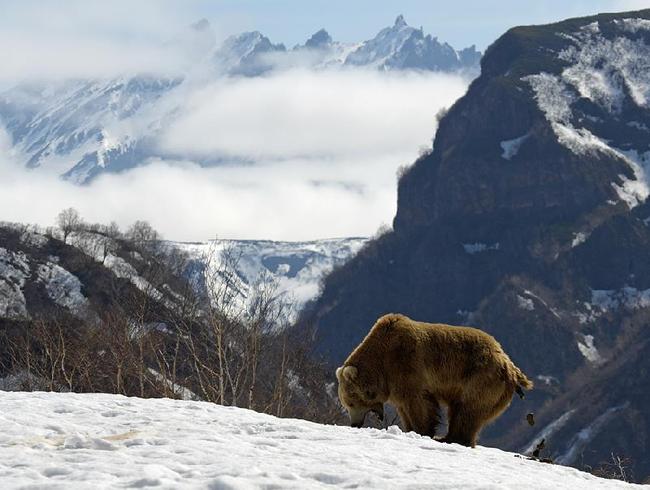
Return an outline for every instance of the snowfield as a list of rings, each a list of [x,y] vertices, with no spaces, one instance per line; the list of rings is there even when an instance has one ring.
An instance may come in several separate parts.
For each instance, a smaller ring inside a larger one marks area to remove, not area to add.
[[[199,488],[222,489],[277,488],[500,488],[571,489],[628,488],[630,484],[598,478],[571,468],[525,460],[510,453],[488,448],[471,449],[455,445],[446,445],[412,433],[404,434],[396,427],[383,430],[328,426],[294,419],[281,419],[247,410],[205,403],[164,399],[142,399],[104,394],[80,394],[0,392],[0,479],[3,488]]]

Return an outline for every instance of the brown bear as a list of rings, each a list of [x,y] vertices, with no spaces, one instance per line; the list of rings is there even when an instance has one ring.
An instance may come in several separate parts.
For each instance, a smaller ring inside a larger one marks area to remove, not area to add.
[[[405,431],[413,431],[433,438],[439,423],[440,406],[447,407],[449,428],[444,441],[475,447],[481,428],[500,415],[509,405],[515,392],[523,396],[522,388],[531,389],[534,385],[511,360],[496,340],[488,334],[475,328],[416,322],[401,314],[388,314],[378,319],[366,337],[335,372],[339,383],[338,391],[340,400],[349,413],[352,427],[361,427],[368,412],[374,411],[383,419],[383,406],[386,402],[396,407]]]

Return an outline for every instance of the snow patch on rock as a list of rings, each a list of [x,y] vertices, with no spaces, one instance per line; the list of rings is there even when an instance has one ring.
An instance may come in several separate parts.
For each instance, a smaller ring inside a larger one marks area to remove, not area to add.
[[[599,309],[603,312],[614,311],[623,307],[633,310],[650,307],[650,289],[644,290],[640,290],[630,287],[625,287],[618,290],[592,290],[592,295],[591,304]]]
[[[549,122],[569,122],[572,116],[571,105],[575,100],[575,98],[566,85],[558,76],[543,72],[538,74],[524,77],[523,80],[529,83],[535,94],[535,98],[539,107]]]
[[[650,165],[650,152],[630,150],[624,151],[611,146],[608,140],[579,125],[582,119],[573,114],[572,107],[578,99],[587,99],[615,118],[620,117],[625,103],[632,103],[643,109],[650,109],[650,48],[642,38],[629,35],[647,29],[648,21],[643,19],[625,19],[613,21],[620,33],[612,38],[603,37],[598,23],[592,23],[567,37],[573,44],[559,53],[559,59],[568,64],[559,76],[543,72],[523,78],[532,88],[539,108],[549,122],[560,144],[579,156],[601,153],[622,160],[629,165],[635,175],[632,179],[622,174],[612,185],[621,199],[631,208],[646,200],[650,194],[650,186],[647,176]],[[587,120],[598,121],[592,117],[586,115]]]
[[[629,402],[610,408],[594,420],[591,424],[584,428],[573,437],[569,443],[565,452],[555,459],[556,463],[568,465],[574,463],[582,451],[589,443],[600,431],[607,422],[620,410],[627,408]]]
[[[619,19],[612,21],[617,25],[621,27],[625,30],[632,33],[636,33],[641,30],[650,30],[650,20],[645,19],[641,18],[629,18],[627,19]]]
[[[52,262],[48,262],[43,264],[39,264],[36,269],[38,281],[43,284],[47,293],[49,298],[58,305],[67,309],[77,316],[82,316],[89,311],[89,304],[88,299],[81,293],[82,285],[80,280],[74,275],[60,266]]]
[[[530,137],[530,133],[523,134],[524,135],[514,139],[499,142],[502,149],[502,159],[510,160],[517,155],[522,144]]]
[[[521,295],[517,295],[517,299],[519,307],[524,310],[531,311],[535,309],[534,305],[533,300],[529,298],[525,298]]]
[[[572,240],[571,247],[574,248],[586,242],[589,236],[589,233],[583,232],[578,232],[577,234],[576,232],[574,239]]]
[[[30,276],[30,269],[27,257],[21,252],[13,252],[1,247],[0,248],[0,317],[11,318],[24,318],[28,317],[25,297],[22,289],[25,284],[26,278]]]
[[[158,290],[148,281],[139,275],[136,269],[130,264],[120,257],[116,256],[112,254],[108,254],[103,264],[114,273],[117,277],[127,279],[140,290],[156,301],[161,301],[163,298],[163,294]]]
[[[570,419],[575,411],[575,408],[563,414],[552,422],[550,423],[541,430],[521,452],[526,455],[531,454],[542,439],[548,440],[551,436],[558,432]]]
[[[578,348],[583,356],[591,363],[595,365],[601,365],[604,361],[594,344],[594,337],[591,335],[583,335],[583,341],[577,341]]]

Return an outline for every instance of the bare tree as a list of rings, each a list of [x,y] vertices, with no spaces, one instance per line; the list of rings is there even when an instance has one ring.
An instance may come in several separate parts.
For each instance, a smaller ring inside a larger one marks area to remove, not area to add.
[[[161,239],[160,234],[146,221],[142,220],[138,220],[128,229],[125,236],[130,241],[137,247],[143,249],[147,249],[153,244]]]
[[[73,232],[78,231],[82,227],[83,221],[77,210],[73,208],[66,208],[57,215],[56,223],[63,235],[63,242],[67,243],[68,236]]]
[[[146,247],[137,260],[137,273],[151,288],[136,287],[118,276],[106,281],[101,304],[96,304],[94,318],[73,318],[66,314],[26,320],[25,328],[0,331],[0,376],[13,375],[25,381],[24,389],[43,389],[85,392],[105,392],[144,397],[159,396],[182,397],[251,408],[280,416],[301,417],[323,422],[334,422],[340,415],[332,389],[332,373],[322,364],[310,357],[309,335],[291,334],[288,328],[287,297],[279,292],[272,275],[262,276],[250,285],[238,273],[241,254],[231,248],[221,253],[215,248],[202,274],[203,290],[186,277],[189,257],[158,246],[153,253]],[[75,236],[75,243],[99,262],[109,253],[127,259],[134,248],[123,238],[110,238],[104,227],[94,226]],[[159,236],[142,222],[133,226],[128,234],[145,245]],[[80,228],[74,221],[66,236]]]

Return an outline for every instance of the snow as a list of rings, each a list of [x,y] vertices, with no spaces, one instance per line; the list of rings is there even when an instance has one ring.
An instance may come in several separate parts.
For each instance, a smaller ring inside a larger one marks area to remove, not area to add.
[[[499,250],[500,245],[498,242],[493,244],[477,243],[463,243],[462,245],[466,253],[471,255],[476,254],[482,252],[493,250]]]
[[[562,78],[576,89],[581,96],[591,100],[607,111],[614,114],[620,113],[623,100],[627,89],[635,103],[641,107],[648,108],[648,98],[650,94],[650,47],[641,39],[632,39],[621,36],[611,40],[588,32],[574,45],[560,53],[560,59],[572,64],[562,72]]]
[[[639,18],[629,18],[627,19],[614,20],[614,23],[620,26],[625,30],[629,32],[636,33],[640,30],[650,30],[650,20]]]
[[[557,385],[559,385],[559,381],[555,376],[547,375],[540,374],[535,377],[544,384],[548,386]]]
[[[574,239],[572,240],[571,247],[574,248],[586,242],[589,237],[589,233],[583,232],[578,232],[577,234],[576,232]]]
[[[641,131],[647,132],[650,131],[650,128],[649,128],[644,124],[637,121],[629,121],[625,124],[627,124],[627,126],[632,127]]]
[[[529,298],[525,298],[520,295],[517,295],[517,298],[518,304],[520,308],[528,311],[532,311],[535,309],[533,301]]]
[[[23,318],[28,317],[26,306],[26,302],[22,288],[24,287],[26,279],[30,274],[30,268],[26,256],[21,252],[16,253],[0,247],[0,318]]]
[[[522,78],[529,83],[535,94],[535,98],[541,111],[542,111],[549,122],[568,122],[572,116],[571,105],[575,99],[566,86],[558,76],[543,72],[538,74]]]
[[[289,320],[294,319],[304,304],[317,296],[322,278],[333,269],[343,264],[358,252],[367,241],[366,237],[318,240],[305,242],[290,242],[239,240],[216,240],[200,243],[173,243],[207,268],[205,275],[208,282],[222,294],[224,287],[235,300],[237,313],[250,309],[255,295],[261,287],[265,287],[282,300],[287,301]]]
[[[539,301],[548,311],[556,317],[556,318],[561,319],[560,315],[555,308],[551,307],[543,298],[531,291],[526,289],[524,292],[525,295],[535,299]]]
[[[201,398],[191,390],[178,384],[164,376],[159,372],[151,368],[148,368],[149,373],[153,375],[158,381],[162,381],[167,385],[174,395],[179,396],[183,400],[200,400]]]
[[[570,419],[575,411],[575,408],[563,414],[541,430],[522,451],[523,454],[530,454],[532,452],[542,439],[547,439],[559,431]]]
[[[648,30],[650,21],[632,18],[612,21],[612,25],[618,32],[611,38],[601,35],[602,24],[593,23],[566,37],[572,44],[557,55],[567,65],[559,75],[541,73],[527,76],[522,79],[530,84],[539,108],[550,123],[559,143],[578,156],[590,154],[602,154],[623,160],[634,171],[634,179],[620,174],[619,181],[611,183],[621,199],[631,208],[645,201],[650,194],[650,186],[647,176],[650,165],[650,153],[641,149],[631,149],[625,143],[626,151],[611,146],[606,136],[594,134],[598,127],[589,129],[578,126],[584,119],[594,122],[599,120],[590,115],[574,112],[572,106],[580,99],[587,99],[617,120],[626,104],[634,104],[643,109],[650,109],[650,48],[642,37],[629,36],[640,30]],[[643,125],[631,121],[626,123],[642,131]]]
[[[32,227],[25,227],[21,234],[20,239],[21,243],[25,245],[37,248],[41,248],[45,246],[48,242],[48,238],[36,229]]]
[[[39,264],[36,269],[38,281],[44,284],[46,292],[50,299],[60,306],[68,309],[74,314],[81,317],[89,311],[89,303],[87,299],[81,292],[82,285],[79,279],[71,273],[53,262],[48,262],[43,264]]]
[[[598,351],[594,344],[594,337],[591,335],[583,335],[583,341],[577,341],[578,348],[583,356],[591,363],[597,366],[603,363],[604,360]]]
[[[618,154],[632,169],[635,175],[634,181],[622,175],[618,175],[624,185],[620,186],[615,183],[612,184],[623,201],[627,203],[630,209],[644,202],[650,194],[650,183],[648,180],[648,173],[650,170],[650,151],[640,154],[635,150],[622,151],[617,149]]]
[[[613,311],[623,307],[634,310],[649,307],[650,305],[650,289],[644,290],[640,290],[630,287],[625,287],[618,290],[592,290],[592,295],[591,304],[599,309],[603,312]]]
[[[114,273],[117,277],[127,279],[135,286],[153,299],[157,301],[163,300],[163,294],[158,290],[149,282],[138,274],[136,269],[122,258],[109,253],[104,260],[104,265]]]
[[[31,487],[64,488],[138,488],[142,487],[228,489],[271,488],[317,489],[322,488],[488,488],[585,489],[630,487],[624,482],[601,479],[575,469],[530,461],[496,449],[478,447],[474,449],[440,443],[413,433],[404,434],[396,426],[385,430],[330,426],[292,419],[281,419],[247,410],[201,402],[160,399],[146,400],[115,395],[0,392],[0,411],[3,429],[0,435],[0,477],[4,489]]]
[[[554,460],[560,464],[573,464],[590,442],[613,416],[619,411],[626,408],[629,404],[629,401],[624,404],[610,408],[600,415],[590,424],[575,435],[569,443],[565,452]]]
[[[530,136],[530,132],[517,138],[509,140],[501,141],[500,145],[502,149],[502,157],[507,160],[511,160],[515,156],[516,156],[521,146]]]

